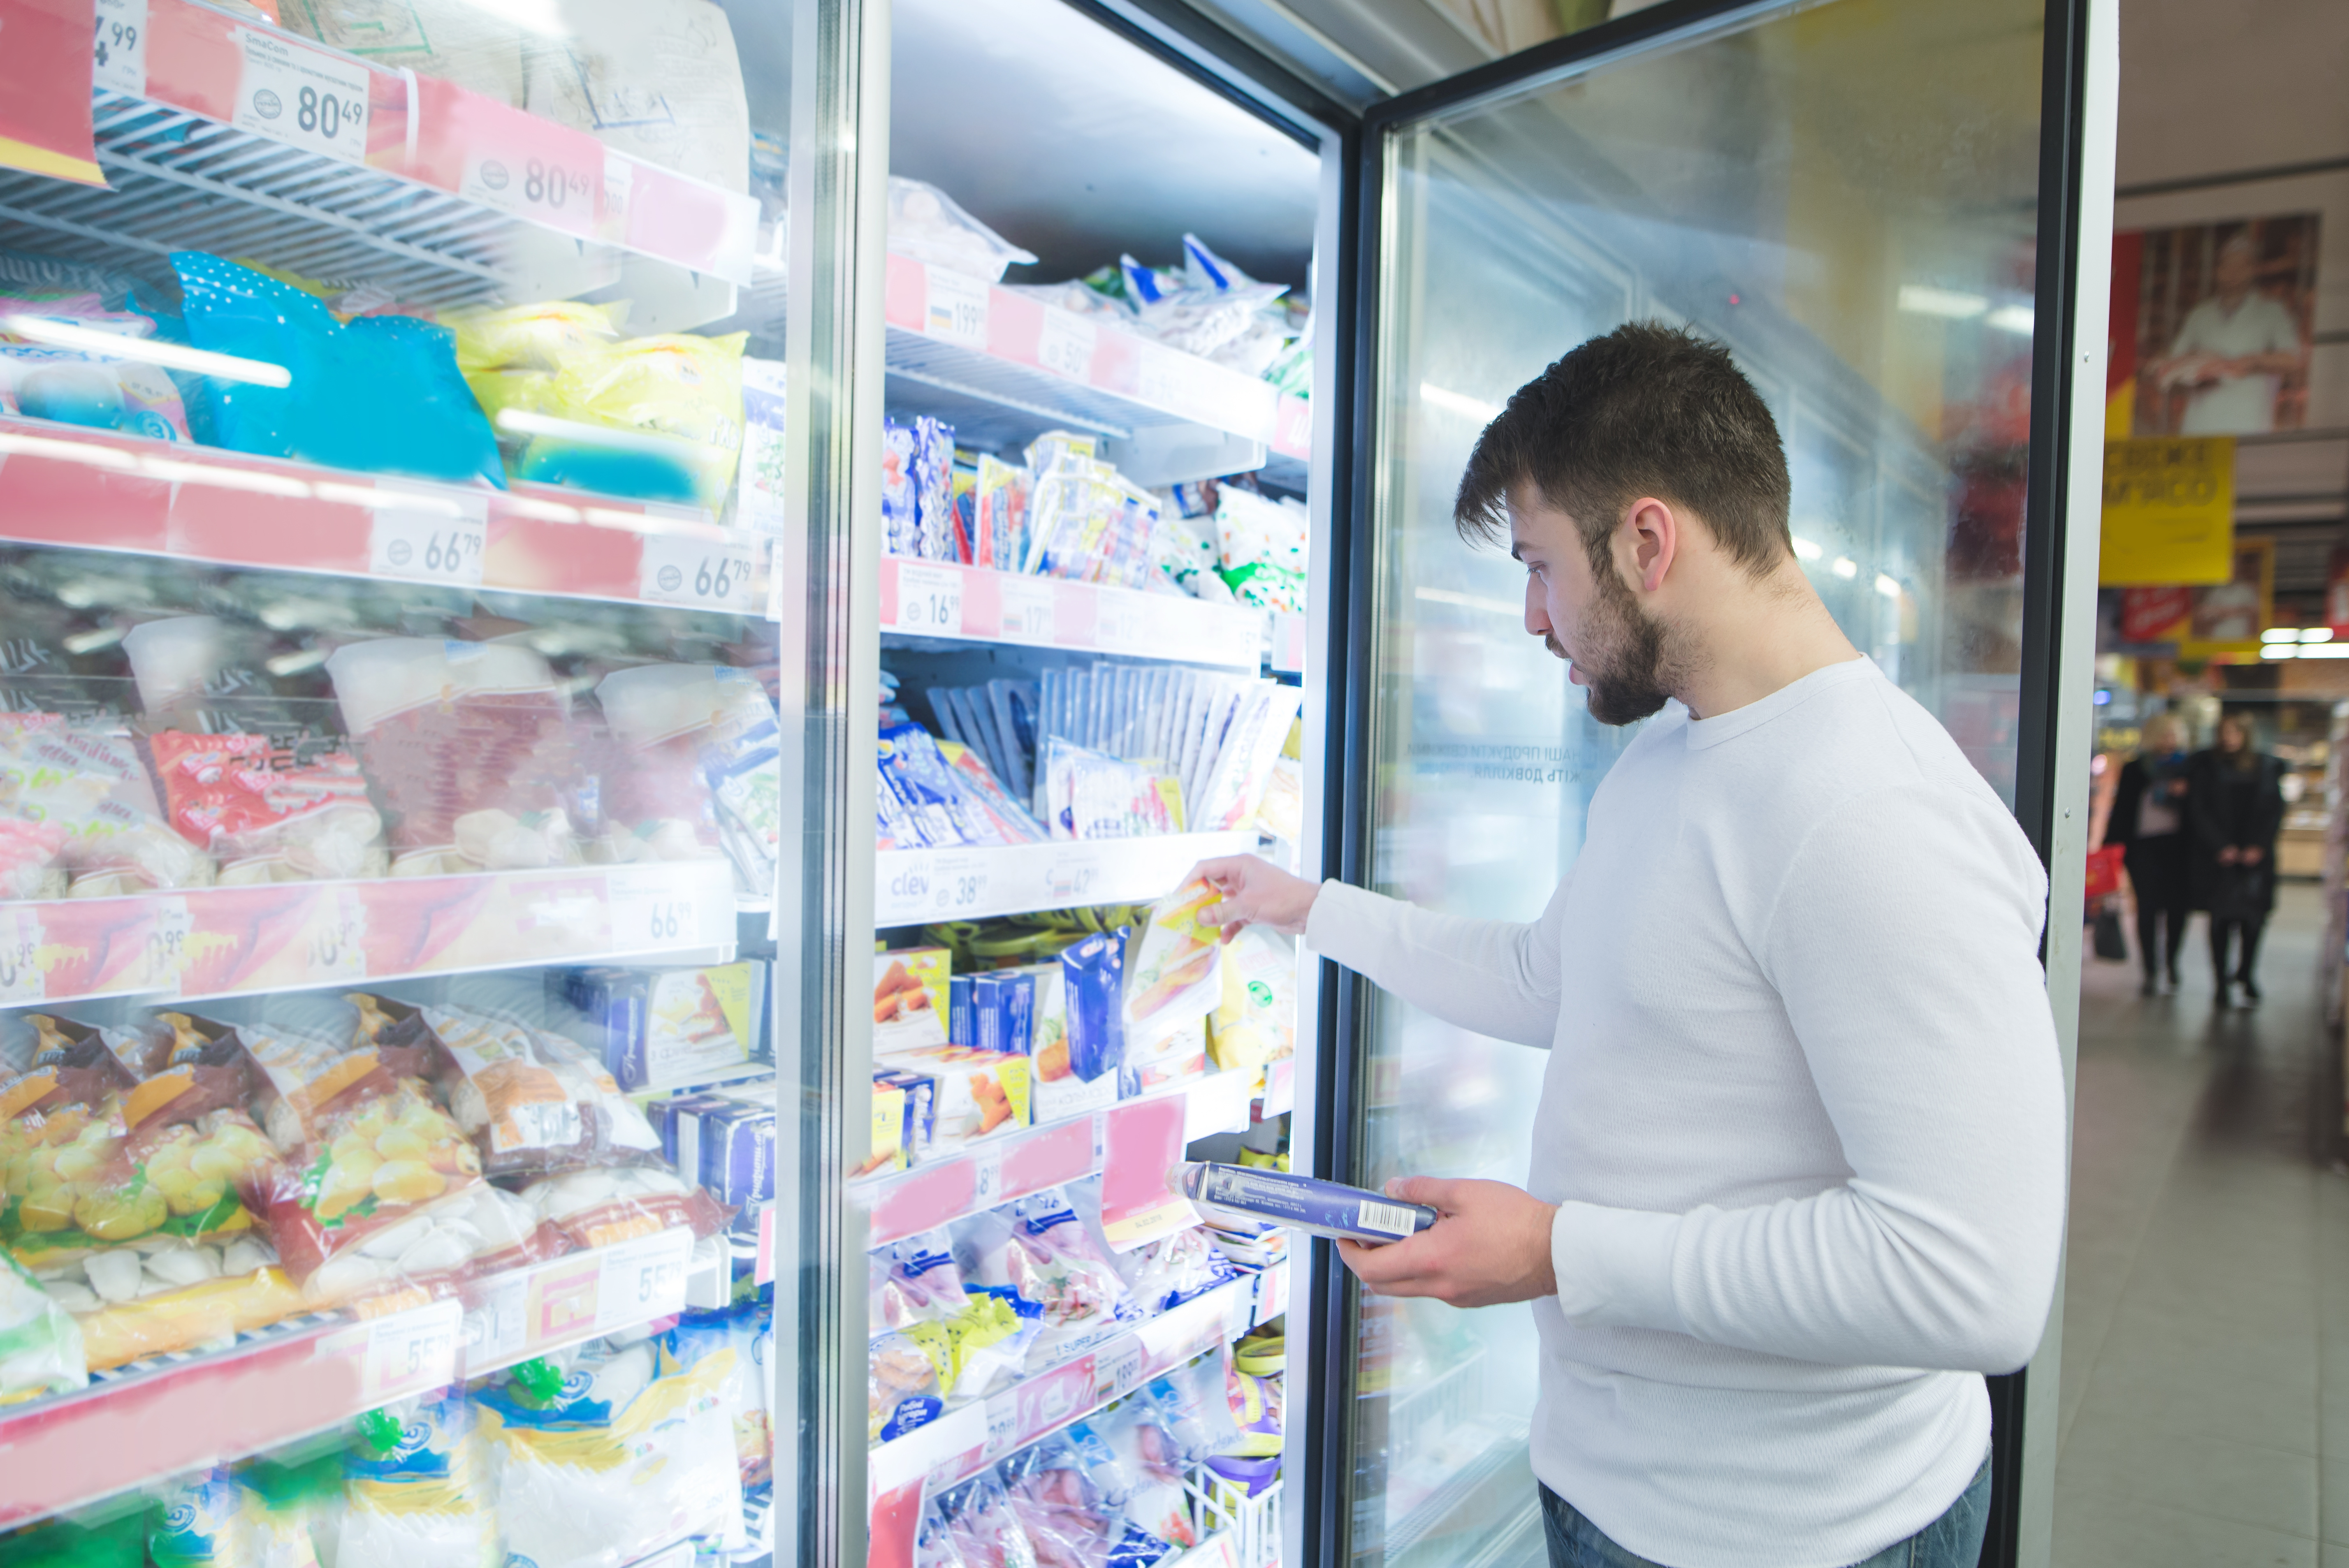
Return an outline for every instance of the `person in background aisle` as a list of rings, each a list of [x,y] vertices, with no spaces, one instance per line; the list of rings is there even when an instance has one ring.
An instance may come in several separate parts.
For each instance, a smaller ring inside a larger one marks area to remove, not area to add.
[[[2123,847],[2136,908],[2139,949],[2144,970],[2141,995],[2156,995],[2165,971],[2170,991],[2179,988],[2179,950],[2191,910],[2189,839],[2185,818],[2188,789],[2182,726],[2173,714],[2155,715],[2145,724],[2139,754],[2120,770],[2106,831],[2106,843]]]
[[[2254,976],[2258,946],[2275,893],[2274,851],[2283,816],[2280,762],[2254,748],[2250,720],[2238,713],[2221,718],[2215,748],[2196,754],[2189,767],[2187,804],[2192,836],[2194,902],[2209,912],[2209,940],[2218,1008],[2231,1006],[2230,985],[2240,984],[2246,1004],[2261,999]],[[2230,969],[2230,948],[2240,934],[2240,965]]]
[[[1524,628],[1568,662],[1593,718],[1621,726],[1653,716],[1595,790],[1580,858],[1532,923],[1427,910],[1333,881],[1316,886],[1247,856],[1200,867],[1224,895],[1202,921],[1268,923],[1459,1028],[1549,1050],[1526,1190],[1492,1181],[1396,1178],[1388,1192],[1440,1210],[1433,1226],[1395,1244],[1337,1249],[1369,1289],[1475,1307],[1529,1300],[1541,1343],[1531,1449],[1553,1565],[1696,1568],[1972,1568],[1991,1508],[1989,1374],[2020,1367],[2038,1346],[2053,1295],[2065,1203],[2065,1091],[2039,950],[2049,883],[2020,825],[1940,724],[1847,641],[1793,554],[1785,452],[1768,407],[1721,345],[1661,324],[1634,324],[1580,346],[1518,391],[1477,440],[1454,509],[1464,537],[1507,537],[1527,573]]]

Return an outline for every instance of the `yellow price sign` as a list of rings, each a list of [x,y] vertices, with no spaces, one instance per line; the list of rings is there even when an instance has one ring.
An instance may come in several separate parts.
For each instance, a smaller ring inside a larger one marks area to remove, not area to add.
[[[2111,439],[2106,442],[2099,583],[2106,585],[2194,584],[2228,583],[2234,573],[2233,521],[2235,441],[2230,438]]]

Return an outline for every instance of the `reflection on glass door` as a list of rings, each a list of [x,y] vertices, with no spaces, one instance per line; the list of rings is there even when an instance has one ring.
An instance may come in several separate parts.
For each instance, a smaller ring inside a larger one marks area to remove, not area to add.
[[[1632,319],[1682,321],[1728,344],[1770,402],[1789,450],[1795,550],[1851,639],[1941,719],[1994,786],[2013,800],[2022,624],[2022,531],[2033,332],[2043,7],[2027,0],[1947,7],[1920,0],[1838,0],[1757,11],[1386,125],[1367,151],[1381,162],[1370,473],[1376,589],[1367,868],[1379,891],[1476,917],[1532,920],[1576,859],[1590,795],[1630,735],[1591,721],[1560,665],[1523,627],[1523,572],[1501,552],[1462,544],[1451,525],[1452,493],[1475,438],[1515,388],[1580,341]],[[1537,1348],[1527,1312],[1361,1298],[1355,1318],[1350,1558],[1396,1565],[1538,1563],[1543,1548],[1526,1449]],[[1381,995],[1369,1006],[1350,1179],[1372,1185],[1402,1172],[1525,1180],[1543,1060],[1537,1051],[1469,1034]]]

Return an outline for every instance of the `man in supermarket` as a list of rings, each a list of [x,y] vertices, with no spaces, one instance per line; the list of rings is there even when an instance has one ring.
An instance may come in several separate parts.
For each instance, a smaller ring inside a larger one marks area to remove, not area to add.
[[[1643,726],[1595,792],[1581,854],[1537,920],[1526,924],[1423,909],[1334,881],[1315,885],[1247,856],[1202,866],[1224,897],[1202,920],[1273,925],[1431,1015],[1482,1035],[1549,1049],[1526,1186],[1413,1174],[1387,1188],[1442,1216],[1408,1241],[1338,1251],[1370,1290],[1477,1307],[1531,1301],[1541,1343],[1531,1450],[1554,1564],[1701,1568],[1972,1568],[1990,1509],[1988,1375],[2013,1371],[2033,1356],[2051,1304],[2064,1209],[2064,1099],[2055,1031],[2038,955],[2048,883],[2017,821],[1936,720],[1845,638],[1793,553],[1785,453],[1769,409],[1723,346],[1673,327],[1638,323],[1583,344],[1517,391],[1478,439],[1459,490],[1454,520],[1468,541],[1505,538],[1526,570],[1525,628],[1565,661],[1596,719]]]
[[[2223,242],[2212,271],[2219,292],[2196,304],[2183,322],[2168,356],[2154,370],[2163,388],[2187,387],[2189,395],[2178,430],[2184,435],[2265,433],[2275,429],[2277,393],[2282,377],[2305,368],[2307,351],[2290,310],[2258,289],[2259,258],[2251,234],[2240,231]]]

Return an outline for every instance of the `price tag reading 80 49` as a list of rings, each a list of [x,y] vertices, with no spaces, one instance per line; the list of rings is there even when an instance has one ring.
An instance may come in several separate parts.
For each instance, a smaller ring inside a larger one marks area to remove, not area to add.
[[[471,496],[404,494],[390,490],[377,490],[370,530],[369,569],[370,575],[464,586],[481,584],[486,544],[486,501]]]
[[[753,594],[755,545],[750,540],[707,540],[675,535],[647,534],[643,538],[638,593],[642,601],[750,614],[757,605]]]
[[[233,117],[233,126],[308,150],[355,163],[365,161],[369,108],[369,72],[365,66],[285,37],[239,27],[236,34],[243,62]]]
[[[550,134],[544,147],[508,144],[468,148],[460,177],[460,194],[478,202],[575,235],[591,236],[596,233],[605,176],[601,148],[576,138],[563,139]]]
[[[916,564],[907,561],[897,565],[897,630],[930,635],[959,636],[963,628],[963,577],[955,567]]]

